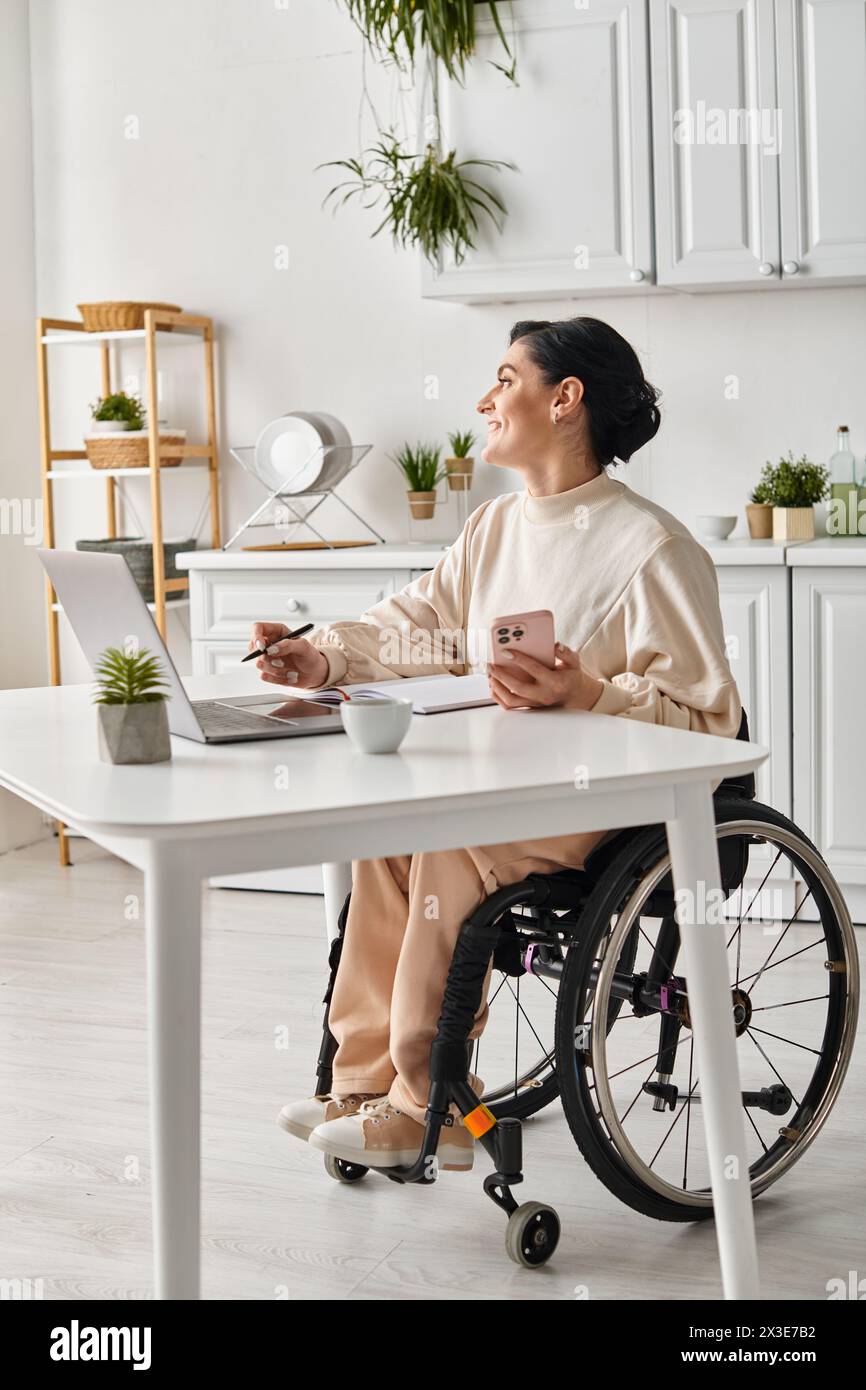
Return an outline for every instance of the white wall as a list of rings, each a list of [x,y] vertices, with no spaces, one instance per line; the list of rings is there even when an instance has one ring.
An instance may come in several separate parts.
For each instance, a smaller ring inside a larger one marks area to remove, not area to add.
[[[249,443],[268,419],[292,409],[328,409],[343,418],[357,439],[377,446],[344,492],[392,540],[407,533],[401,484],[386,455],[405,438],[443,437],[445,430],[472,424],[474,402],[489,383],[514,318],[588,312],[607,318],[635,343],[665,398],[666,417],[659,439],[634,461],[629,481],[690,521],[700,511],[741,513],[763,461],[791,448],[826,461],[840,421],[849,424],[858,457],[866,447],[866,289],[679,296],[469,307],[420,301],[416,257],[394,251],[386,237],[370,240],[374,214],[352,210],[333,216],[319,207],[334,171],[314,172],[317,163],[357,152],[361,65],[357,33],[333,0],[105,0],[32,0],[32,18],[38,302],[43,313],[71,315],[79,299],[152,296],[215,315],[219,325],[222,445]],[[65,387],[63,425],[71,439],[79,433],[98,378],[76,353],[75,377]],[[223,452],[226,529],[238,525],[261,494]],[[95,532],[102,496],[94,482],[91,504],[78,492],[60,541]],[[181,414],[193,388],[190,359],[172,348],[170,409]],[[180,479],[181,494],[169,525],[182,532],[198,509],[194,484]],[[476,499],[514,481],[482,466]],[[390,86],[374,71],[370,82],[381,112],[388,116]],[[275,270],[274,251],[288,244],[291,268]],[[424,396],[429,374],[439,378],[439,400]],[[729,376],[739,378],[739,399],[725,399]],[[128,139],[130,116],[139,121],[138,139]]]
[[[41,571],[32,542],[39,543],[39,485],[34,335],[35,291],[27,0],[5,0],[0,9],[0,281],[0,423],[0,687],[34,686],[43,683],[46,670]],[[38,812],[17,798],[0,791],[0,852],[33,839],[42,830]]]

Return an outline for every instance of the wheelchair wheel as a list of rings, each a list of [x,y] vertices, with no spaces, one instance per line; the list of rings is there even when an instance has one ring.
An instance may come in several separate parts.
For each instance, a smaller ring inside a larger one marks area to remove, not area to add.
[[[666,838],[658,826],[636,835],[601,876],[583,912],[579,940],[568,954],[559,991],[556,1026],[558,1078],[565,1112],[577,1144],[599,1178],[619,1199],[650,1217],[675,1221],[697,1220],[713,1214],[700,1102],[700,1085],[688,1010],[688,981],[678,973],[679,942]],[[787,818],[760,803],[733,799],[716,801],[717,834],[725,900],[720,914],[726,936],[753,1196],[782,1177],[805,1152],[828,1117],[847,1071],[855,1033],[859,988],[856,945],[848,911],[835,880],[817,850]],[[623,946],[637,937],[640,945],[629,969],[623,969]]]

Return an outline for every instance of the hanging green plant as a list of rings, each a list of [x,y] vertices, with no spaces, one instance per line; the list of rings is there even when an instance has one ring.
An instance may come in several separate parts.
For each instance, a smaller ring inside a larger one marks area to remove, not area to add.
[[[475,54],[477,0],[343,0],[346,9],[374,52],[392,61],[405,70],[414,68],[416,52],[426,50],[442,64],[449,78],[460,82],[464,80],[466,64]],[[509,67],[493,64],[514,80],[514,61],[501,21],[496,0],[491,0],[483,6],[488,10],[501,44],[510,61]]]
[[[434,266],[445,249],[450,248],[457,264],[463,262],[468,249],[474,249],[480,218],[490,218],[499,229],[506,210],[498,195],[469,175],[470,168],[511,169],[515,166],[500,161],[472,159],[457,162],[454,150],[442,159],[434,144],[429,144],[421,157],[405,151],[395,133],[388,132],[360,158],[332,161],[323,167],[341,168],[355,176],[332,187],[324,201],[340,206],[359,196],[366,208],[385,202],[385,215],[371,236],[389,228],[396,245],[406,248],[418,246]]]

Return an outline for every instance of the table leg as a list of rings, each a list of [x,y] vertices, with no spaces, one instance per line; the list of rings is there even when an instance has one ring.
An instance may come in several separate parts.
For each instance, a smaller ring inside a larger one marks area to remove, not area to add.
[[[190,854],[160,843],[152,845],[145,876],[149,1080],[151,1116],[152,1195],[155,1295],[158,1299],[198,1299],[199,1291],[200,1233],[200,1109],[201,877],[190,863]]]
[[[705,1128],[724,1296],[728,1299],[756,1299],[758,1295],[758,1266],[747,1158],[745,1126],[727,962],[725,924],[707,925],[707,902],[711,905],[720,885],[718,852],[710,786],[698,784],[676,788],[677,817],[667,823],[674,884],[678,895],[682,951],[700,1079],[701,1111]]]
[[[327,938],[330,943],[338,934],[337,921],[345,899],[352,886],[351,863],[332,862],[322,864],[324,888],[324,898]]]

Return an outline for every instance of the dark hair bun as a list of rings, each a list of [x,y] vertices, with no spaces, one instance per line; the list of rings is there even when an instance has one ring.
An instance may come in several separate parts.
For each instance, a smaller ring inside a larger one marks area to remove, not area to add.
[[[557,321],[519,321],[511,330],[510,343],[525,337],[531,358],[541,371],[546,384],[553,386],[568,377],[577,377],[583,384],[585,405],[589,420],[590,441],[597,460],[603,467],[618,461],[626,462],[657,433],[662,418],[657,404],[660,393],[645,377],[638,357],[631,345],[608,324],[590,316]]]
[[[609,442],[611,447],[612,457],[625,462],[656,435],[661,423],[661,414],[657,404],[659,392],[648,382],[643,379],[636,391],[631,407],[624,405],[621,411],[616,412],[617,419],[611,421]]]

